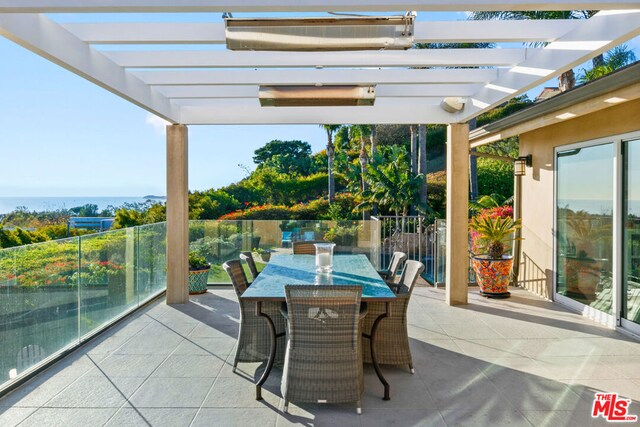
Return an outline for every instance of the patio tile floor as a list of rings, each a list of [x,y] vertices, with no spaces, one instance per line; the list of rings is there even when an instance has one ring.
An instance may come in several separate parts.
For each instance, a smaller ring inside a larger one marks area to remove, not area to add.
[[[183,306],[168,306],[158,300],[93,340],[0,400],[0,426],[228,426],[288,426],[292,425],[365,426],[456,426],[499,425],[517,426],[606,425],[606,421],[589,417],[595,391],[617,392],[633,400],[629,413],[640,415],[640,342],[632,337],[608,329],[518,288],[509,300],[487,300],[477,295],[476,289],[470,288],[470,305],[449,308],[444,302],[444,290],[421,286],[414,290],[409,311],[409,330],[416,374],[412,376],[405,367],[383,367],[391,388],[392,400],[382,401],[382,387],[370,366],[365,366],[365,391],[362,416],[356,415],[354,405],[290,404],[290,414],[283,414],[279,383],[281,371],[275,368],[264,389],[261,403],[254,400],[254,380],[261,372],[262,364],[240,364],[237,374],[230,369],[238,326],[238,307],[233,289],[212,289]]]

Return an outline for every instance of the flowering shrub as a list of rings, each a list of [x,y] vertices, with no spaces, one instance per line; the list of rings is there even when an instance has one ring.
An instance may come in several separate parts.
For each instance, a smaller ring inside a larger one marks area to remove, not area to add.
[[[226,214],[220,217],[219,220],[234,220],[257,219],[279,219],[291,217],[291,209],[285,206],[266,204],[260,206],[252,207],[245,210],[240,210]]]
[[[221,216],[218,220],[237,220],[260,219],[264,220],[275,219],[281,220],[285,219],[302,220],[328,219],[330,207],[328,200],[324,199],[318,199],[307,203],[299,203],[290,207],[282,205],[265,204],[251,207],[245,210],[239,210]],[[344,217],[343,219],[350,219],[351,213],[357,204],[354,197],[351,193],[336,194],[334,206],[339,207],[340,215]]]

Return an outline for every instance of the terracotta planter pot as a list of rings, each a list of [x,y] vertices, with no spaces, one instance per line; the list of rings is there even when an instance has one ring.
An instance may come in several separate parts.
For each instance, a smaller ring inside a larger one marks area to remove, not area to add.
[[[510,256],[499,259],[492,259],[485,256],[473,256],[472,263],[481,295],[493,298],[507,298],[511,295],[508,290],[508,286],[511,280],[511,273],[514,259]]]
[[[201,294],[207,292],[207,284],[210,267],[205,268],[207,269],[193,270],[189,270],[189,294]]]

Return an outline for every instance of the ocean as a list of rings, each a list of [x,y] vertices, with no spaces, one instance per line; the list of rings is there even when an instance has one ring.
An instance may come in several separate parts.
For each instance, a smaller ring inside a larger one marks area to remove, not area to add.
[[[582,210],[592,214],[597,214],[612,215],[613,203],[611,200],[595,200],[573,199],[572,200],[566,199],[561,199],[557,201],[559,207],[567,207],[574,211],[578,211]],[[636,216],[640,216],[640,200],[629,200],[628,205],[629,213]]]
[[[143,203],[149,200],[156,202],[164,202],[165,198],[155,199],[147,199],[143,197],[117,197],[119,196],[107,197],[101,197],[0,197],[0,214],[5,214],[14,210],[20,206],[24,206],[30,211],[53,211],[61,209],[68,209],[89,204],[96,204],[99,210],[103,210],[109,206],[120,207],[127,203]]]

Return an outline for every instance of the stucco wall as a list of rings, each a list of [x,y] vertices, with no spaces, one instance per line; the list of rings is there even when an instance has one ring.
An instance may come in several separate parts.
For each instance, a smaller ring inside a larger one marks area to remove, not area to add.
[[[532,131],[520,135],[520,155],[532,154],[533,166],[527,169],[527,174],[522,181],[522,205],[523,239],[519,279],[522,285],[541,296],[550,299],[552,295],[553,274],[554,204],[554,147],[627,133],[640,130],[640,100],[634,100],[613,106],[606,109]]]

